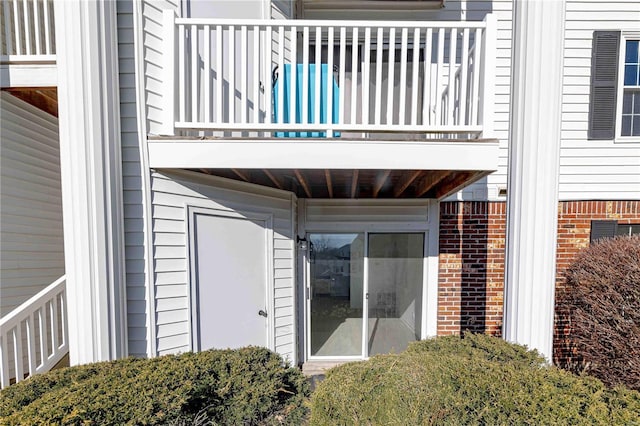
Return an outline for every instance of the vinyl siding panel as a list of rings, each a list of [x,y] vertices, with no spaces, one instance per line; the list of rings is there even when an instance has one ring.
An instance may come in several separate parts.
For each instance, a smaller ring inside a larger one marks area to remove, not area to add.
[[[597,30],[627,30],[640,28],[640,11],[637,1],[616,1],[566,0],[566,26],[565,31],[562,123],[559,186],[559,197],[561,201],[576,200],[609,200],[640,199],[640,143],[623,143],[612,140],[587,140],[590,90],[592,42],[593,32]]]
[[[184,171],[157,171],[152,174],[153,228],[155,279],[155,305],[157,320],[157,342],[159,354],[176,353],[190,350],[191,326],[189,317],[190,293],[187,222],[186,206],[191,205],[229,211],[273,214],[273,235],[274,319],[276,326],[273,332],[275,350],[289,360],[294,360],[295,348],[293,341],[294,272],[293,213],[295,207],[293,197],[290,193]]]
[[[174,9],[180,17],[180,0],[144,0],[142,4],[143,47],[145,80],[145,90],[147,130],[148,134],[161,134],[160,129],[162,125],[162,109],[163,95],[165,91],[164,87],[174,82],[164,82],[163,69],[163,30],[162,20],[164,9]]]
[[[6,315],[19,305],[63,275],[65,270],[59,148],[58,122],[56,118],[5,92],[0,92],[0,207],[0,294],[0,316]]]
[[[143,200],[142,173],[149,173],[143,169],[140,156],[142,141],[137,128],[137,117],[134,52],[134,24],[133,5],[131,1],[117,1],[119,77],[120,87],[121,143],[122,178],[123,184],[125,262],[127,305],[128,354],[131,356],[144,357],[148,356],[147,327],[147,291],[145,286],[146,276],[144,256],[144,243],[145,237],[143,215]]]

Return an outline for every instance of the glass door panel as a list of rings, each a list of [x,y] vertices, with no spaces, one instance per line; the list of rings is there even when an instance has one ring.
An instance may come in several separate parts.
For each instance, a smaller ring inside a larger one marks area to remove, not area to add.
[[[310,273],[310,355],[335,357],[354,356],[362,356],[363,300],[364,241],[364,234],[360,233],[351,234],[309,234],[310,248],[309,260]]]
[[[402,352],[406,348],[409,342],[420,339],[421,333],[423,276],[424,244],[424,233],[369,233],[368,238],[368,355]]]

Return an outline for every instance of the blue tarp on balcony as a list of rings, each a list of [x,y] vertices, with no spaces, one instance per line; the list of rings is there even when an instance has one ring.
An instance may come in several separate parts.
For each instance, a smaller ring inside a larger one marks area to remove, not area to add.
[[[291,64],[284,64],[284,69],[277,78],[273,87],[274,115],[273,123],[278,123],[279,91],[279,85],[284,83],[283,92],[283,106],[282,123],[302,123],[303,76],[304,64],[297,64],[296,75],[295,121],[290,113],[291,109]],[[307,123],[315,123],[316,89],[316,64],[308,64],[308,112]],[[327,64],[321,64],[320,89],[320,123],[327,123],[328,109],[328,101],[327,76],[329,71]],[[332,123],[337,123],[339,110],[339,89],[334,77],[332,79]],[[275,132],[275,137],[292,137],[311,138],[326,137],[326,132]],[[340,137],[340,132],[334,132],[333,137]]]

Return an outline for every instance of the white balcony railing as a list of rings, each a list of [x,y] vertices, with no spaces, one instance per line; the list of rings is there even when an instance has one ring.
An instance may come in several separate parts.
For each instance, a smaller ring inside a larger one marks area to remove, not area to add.
[[[0,319],[0,388],[4,388],[13,382],[18,382],[29,376],[48,371],[56,365],[68,352],[66,309],[66,278],[63,276],[5,316]]]
[[[174,12],[166,11],[164,18],[164,74],[166,91],[163,95],[164,120],[162,132],[170,136],[183,129],[235,132],[259,132],[266,136],[339,136],[339,132],[362,133],[387,132],[447,134],[467,137],[490,136],[492,124],[496,26],[493,14],[481,22],[306,21],[302,20],[274,21],[176,18]]]
[[[7,63],[54,62],[56,50],[55,45],[55,31],[53,7],[53,0],[2,0],[2,6],[0,10],[2,26],[2,42],[0,46],[0,61]]]

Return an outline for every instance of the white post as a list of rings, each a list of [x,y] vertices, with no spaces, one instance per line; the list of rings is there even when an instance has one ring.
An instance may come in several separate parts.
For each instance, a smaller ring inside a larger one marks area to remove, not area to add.
[[[175,135],[175,129],[175,66],[176,62],[175,57],[175,10],[164,10],[163,15],[164,53],[163,54],[164,62],[163,66],[164,78],[163,115],[163,123],[161,133],[165,135]],[[186,95],[181,91],[181,96]],[[181,39],[181,43],[185,42]]]
[[[127,355],[127,340],[124,268],[124,247],[119,99],[116,3],[106,0],[87,2],[80,0],[54,2],[56,27],[61,175],[63,200],[65,256],[69,353],[71,365],[118,358]]]
[[[475,90],[481,90],[481,105],[479,105],[480,121],[483,131],[482,138],[490,138],[494,137],[493,132],[494,126],[495,92],[496,58],[497,52],[496,48],[497,38],[497,21],[495,15],[489,13],[485,19],[486,26],[484,30],[484,43],[481,44],[484,51],[480,56],[484,62],[482,68],[478,67],[477,62],[474,62],[474,73],[481,73],[482,77],[482,84]],[[481,46],[476,42],[476,48]],[[476,58],[480,52],[476,51]]]
[[[514,3],[512,59],[508,185],[506,271],[503,336],[508,341],[520,343],[537,350],[549,360],[552,356],[556,254],[559,158],[561,114],[561,101],[565,4],[563,0],[551,1],[522,0]]]

